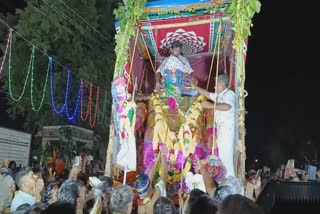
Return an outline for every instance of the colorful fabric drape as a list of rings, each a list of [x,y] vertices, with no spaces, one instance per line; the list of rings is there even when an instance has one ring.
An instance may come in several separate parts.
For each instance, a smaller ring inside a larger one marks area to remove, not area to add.
[[[214,15],[203,15],[199,16],[183,17],[171,19],[147,21],[143,21],[139,22],[142,32],[150,53],[154,56],[159,57],[164,57],[169,55],[170,44],[174,41],[179,40],[183,45],[182,52],[186,55],[209,53],[213,52],[217,35],[220,19],[222,20],[222,29],[221,38],[223,38],[228,28],[229,22],[229,17],[224,17],[220,14],[216,14]],[[221,50],[224,50],[226,44],[225,40],[221,40]]]

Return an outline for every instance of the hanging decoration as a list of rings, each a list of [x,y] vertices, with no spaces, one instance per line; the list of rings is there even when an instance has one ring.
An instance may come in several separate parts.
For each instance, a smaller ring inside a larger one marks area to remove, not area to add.
[[[54,101],[54,94],[53,77],[53,58],[51,57],[49,58],[50,64],[50,80],[51,101],[54,112],[58,115],[62,113],[65,109],[66,103],[64,100],[64,103],[60,109],[57,109],[57,108]],[[70,73],[70,72],[68,69],[67,79],[69,79]],[[67,84],[69,84],[69,81],[67,81]],[[67,87],[68,89],[68,86]],[[67,93],[67,90],[66,91]]]
[[[11,44],[12,40],[12,34],[13,30],[11,29],[10,28],[7,40],[6,48],[4,54],[1,64],[0,71],[0,77],[1,79],[1,74],[3,70],[3,68],[6,58],[9,46]]]
[[[11,36],[11,41],[9,47],[9,55],[8,64],[9,88],[9,95],[11,99],[17,102],[20,101],[23,96],[24,95],[27,84],[29,77],[30,72],[31,70],[31,66],[34,60],[35,47],[33,45],[32,49],[29,62],[28,68],[25,80],[23,84],[23,86],[21,94],[16,98],[13,96],[12,89],[12,67],[11,63],[12,59],[12,38]]]
[[[250,28],[252,25],[252,19],[255,14],[260,12],[261,3],[257,0],[232,0],[231,4],[226,8],[225,12],[230,14],[232,22],[234,26],[235,35],[233,41],[233,47],[235,51],[235,56],[236,60],[235,69],[237,81],[236,82],[238,90],[236,92],[238,99],[239,111],[237,125],[238,123],[238,139],[237,146],[236,163],[235,167],[237,171],[236,176],[244,180],[245,178],[245,158],[246,160],[245,151],[245,100],[244,102],[245,96],[244,90],[245,78],[245,61],[246,49],[247,49],[245,40],[251,35]]]
[[[48,63],[45,81],[43,85],[42,95],[39,101],[34,98],[35,92],[35,76],[34,72],[35,68],[35,50],[38,48],[31,43],[31,42],[24,38],[23,39],[27,42],[32,45],[30,57],[27,70],[24,81],[22,85],[22,92],[18,95],[14,93],[12,81],[13,81],[12,60],[12,54],[13,33],[14,29],[10,28],[8,24],[9,29],[9,33],[7,39],[6,46],[0,67],[0,78],[8,55],[8,80],[9,96],[12,100],[16,102],[20,101],[25,93],[28,82],[30,77],[30,98],[32,109],[33,111],[38,112],[40,111],[44,103],[49,75],[50,73],[50,91],[52,108],[57,115],[61,115],[65,111],[67,118],[71,121],[77,118],[79,110],[81,104],[81,117],[84,122],[89,116],[89,124],[92,129],[96,124],[98,114],[98,119],[100,125],[107,121],[106,111],[107,101],[107,91],[105,94],[102,116],[100,120],[99,114],[99,110],[100,86],[96,86],[97,88],[95,104],[95,112],[93,117],[92,112],[92,92],[94,84],[90,82],[90,92],[88,100],[86,116],[83,116],[82,106],[83,104],[83,93],[84,81],[80,79],[80,83],[77,98],[73,112],[70,112],[70,108],[68,106],[70,94],[70,78],[72,71],[68,68],[67,75],[67,82],[64,102],[61,107],[57,107],[54,98],[54,88],[53,67],[54,59],[48,55]],[[39,102],[39,106],[36,106],[35,102]]]
[[[78,113],[80,101],[82,96],[82,90],[81,92],[82,84],[82,80],[80,80],[79,90],[78,91],[78,95],[76,103],[76,106],[72,115],[70,115],[68,105],[69,96],[70,92],[69,93],[70,87],[70,86],[68,83],[67,86],[66,96],[65,100],[66,98],[65,104],[66,102],[66,113],[68,120],[74,120],[76,117]],[[68,72],[68,80],[67,80],[69,84],[70,78],[70,69]]]
[[[91,83],[90,82],[89,93],[87,108],[86,114],[87,115],[83,116],[83,105],[84,107],[83,98],[84,96],[82,96],[81,101],[81,110],[80,114],[82,121],[86,121],[88,119],[89,113],[90,111],[91,113],[91,108],[92,96],[93,84]],[[81,91],[82,89],[82,94],[84,95],[84,88],[85,86],[82,81],[82,86]]]
[[[95,112],[93,122],[92,119],[91,107],[90,106],[89,122],[90,127],[93,128],[95,126],[98,112],[99,108],[99,101],[100,91],[100,87],[97,87],[96,99],[95,106]]]
[[[102,114],[98,114],[98,124],[101,125],[105,122],[107,121],[107,110],[106,112],[108,99],[108,94],[105,92],[104,100],[103,105],[103,110],[101,111],[100,109],[99,113],[101,112],[101,113]],[[100,116],[101,115],[103,116]]]
[[[82,82],[80,79],[80,83],[76,105],[75,109],[72,115],[69,114],[68,106],[70,82],[70,76],[71,71],[69,69],[67,72],[67,84],[66,88],[65,97],[64,103],[60,109],[56,106],[54,99],[54,90],[53,79],[54,81],[53,74],[53,58],[51,57],[49,57],[50,65],[50,75],[51,101],[54,112],[58,115],[62,114],[65,111],[67,115],[68,120],[73,120],[75,119],[78,112],[78,109],[79,105],[82,95]]]
[[[192,160],[191,156],[194,155],[197,142],[196,128],[197,126],[196,122],[201,114],[203,109],[201,102],[205,100],[205,97],[201,95],[198,97],[197,101],[192,104],[186,113],[180,110],[175,102],[172,98],[169,98],[168,103],[170,103],[170,108],[174,110],[171,114],[165,109],[163,104],[160,99],[160,96],[157,94],[150,98],[152,102],[152,106],[154,106],[155,116],[155,125],[153,129],[153,137],[152,142],[154,151],[158,151],[160,143],[164,143],[169,150],[175,150],[174,154],[170,154],[170,159],[178,163],[184,163],[184,161],[179,159],[179,151],[182,151],[183,157],[182,159],[186,158],[186,161],[182,172],[183,178],[190,171],[192,164]],[[168,123],[167,117],[174,118],[172,117],[177,117],[176,123],[175,130],[171,130],[172,125]],[[179,175],[177,178],[180,179]]]
[[[135,27],[137,21],[140,20],[143,15],[143,9],[145,6],[146,0],[128,0],[124,1],[124,5],[120,6],[114,13],[115,13],[116,18],[120,20],[119,25],[120,30],[119,30],[115,37],[116,43],[117,45],[115,49],[116,55],[117,57],[115,66],[114,77],[118,76],[121,72],[128,58],[128,52],[129,42],[130,38],[134,35],[134,31]]]
[[[30,90],[31,102],[32,110],[36,112],[40,111],[43,105],[45,96],[46,94],[47,83],[49,75],[50,64],[50,60],[48,59],[47,73],[46,76],[45,82],[43,87],[42,96],[40,100],[40,103],[37,109],[35,106],[34,101],[34,60],[32,61],[31,68],[31,86]]]
[[[86,121],[88,118],[89,116],[89,124],[92,129],[95,126],[96,122],[97,115],[99,110],[99,103],[100,91],[100,87],[97,87],[96,96],[95,109],[95,113],[93,121],[92,118],[92,102],[93,84],[91,83],[90,82],[89,93],[87,108],[86,114],[84,117],[83,110],[84,103],[83,100],[84,88],[84,84],[82,80],[82,86],[81,91],[82,95],[81,102],[81,113],[80,113],[82,121]]]

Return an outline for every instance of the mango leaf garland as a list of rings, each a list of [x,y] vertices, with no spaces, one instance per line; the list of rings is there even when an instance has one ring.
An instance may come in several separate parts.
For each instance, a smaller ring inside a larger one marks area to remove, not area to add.
[[[124,65],[128,59],[129,42],[132,37],[135,33],[135,26],[137,21],[141,19],[144,15],[144,7],[146,3],[146,0],[125,0],[123,5],[119,6],[119,8],[113,12],[118,20],[120,18],[120,31],[115,37],[117,44],[115,50],[117,57],[115,67],[114,77],[118,76],[122,70]]]

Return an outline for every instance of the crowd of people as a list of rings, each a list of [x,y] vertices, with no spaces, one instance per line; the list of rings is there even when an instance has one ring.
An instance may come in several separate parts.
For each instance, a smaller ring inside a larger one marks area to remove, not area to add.
[[[214,108],[217,127],[217,141],[219,152],[219,157],[225,169],[225,178],[217,182],[211,177],[206,166],[205,160],[196,159],[197,165],[194,173],[199,174],[204,185],[204,189],[197,188],[197,184],[187,190],[176,193],[178,200],[173,199],[174,194],[168,194],[168,162],[167,158],[168,152],[165,144],[160,148],[153,166],[145,172],[140,173],[137,177],[135,182],[126,185],[113,182],[113,178],[86,173],[85,167],[79,167],[75,163],[70,171],[66,170],[61,175],[56,175],[52,166],[46,166],[42,169],[38,168],[22,168],[18,170],[14,169],[10,166],[2,168],[0,180],[0,211],[4,213],[75,213],[79,214],[86,213],[94,214],[107,213],[116,213],[163,214],[186,213],[190,214],[197,213],[211,214],[252,213],[258,214],[263,212],[254,201],[258,196],[261,183],[258,175],[253,179],[249,178],[247,185],[235,177],[233,158],[234,154],[235,102],[235,93],[228,88],[229,80],[227,74],[222,74],[217,77],[217,84],[215,94],[197,86],[198,81],[193,70],[187,60],[181,54],[182,43],[176,41],[171,46],[171,54],[161,65],[156,74],[155,93],[160,90],[160,79],[165,69],[174,70],[179,69],[191,76],[191,86],[200,94],[204,95],[209,101],[202,101],[203,108]],[[159,176],[155,176],[159,165]],[[253,190],[249,191],[250,183]]]
[[[154,174],[154,171],[147,174],[141,173],[134,183],[126,185],[114,183],[113,179],[105,176],[96,176],[83,173],[80,168],[74,165],[69,172],[67,169],[62,175],[55,175],[50,169],[28,168],[21,168],[17,170],[10,167],[2,167],[0,181],[0,201],[1,205],[0,209],[1,213],[73,213],[149,213],[165,214],[184,213],[236,213],[263,213],[256,203],[244,195],[244,188],[240,180],[232,176],[228,176],[219,184],[208,177],[208,174],[199,159],[198,164],[198,170],[202,175],[205,182],[205,191],[196,188],[187,193],[179,192],[179,203],[176,203],[168,197],[166,190],[166,181],[167,177],[166,168],[166,158],[160,154],[165,153],[166,148],[162,147],[160,151],[159,159],[161,167],[161,175],[153,186],[152,182]]]

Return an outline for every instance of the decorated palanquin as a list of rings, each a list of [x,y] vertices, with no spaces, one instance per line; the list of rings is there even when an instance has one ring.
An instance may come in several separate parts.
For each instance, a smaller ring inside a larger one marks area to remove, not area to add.
[[[168,149],[167,159],[169,166],[169,193],[184,187],[185,176],[189,172],[196,173],[196,159],[207,159],[206,166],[210,176],[218,182],[222,180],[225,174],[225,170],[219,159],[219,151],[216,141],[216,127],[213,110],[203,108],[201,104],[206,98],[198,94],[191,86],[191,76],[185,71],[177,69],[165,70],[162,76],[160,92],[154,93],[155,85],[155,73],[161,64],[170,54],[170,47],[173,41],[178,41],[182,43],[182,54],[188,61],[198,81],[199,86],[213,93],[215,86],[215,82],[219,74],[227,74],[230,80],[229,87],[235,91],[237,102],[235,106],[237,113],[243,117],[244,109],[238,112],[239,104],[243,105],[243,100],[239,98],[239,91],[243,86],[237,86],[243,79],[236,66],[236,53],[232,42],[235,36],[230,16],[224,9],[231,4],[232,0],[192,0],[162,1],[128,0],[119,12],[126,21],[117,20],[116,24],[117,34],[117,58],[112,91],[113,97],[113,120],[111,125],[106,168],[113,168],[113,174],[121,183],[124,179],[127,184],[134,181],[136,175],[142,171],[147,172],[153,166],[161,146],[166,145]],[[243,176],[245,155],[244,140],[237,140],[235,160],[236,175]],[[237,138],[244,139],[244,122],[241,118],[236,126]],[[132,158],[136,158],[136,167],[128,167]],[[121,163],[120,159],[127,156],[127,160]],[[127,13],[129,9],[133,11],[131,17]],[[246,41],[243,40],[242,46],[246,47]],[[130,35],[127,44],[125,38]],[[243,128],[239,132],[238,124]],[[244,56],[246,48],[242,48]],[[128,47],[128,54],[126,50],[126,43]],[[119,154],[123,155],[119,159]]]

